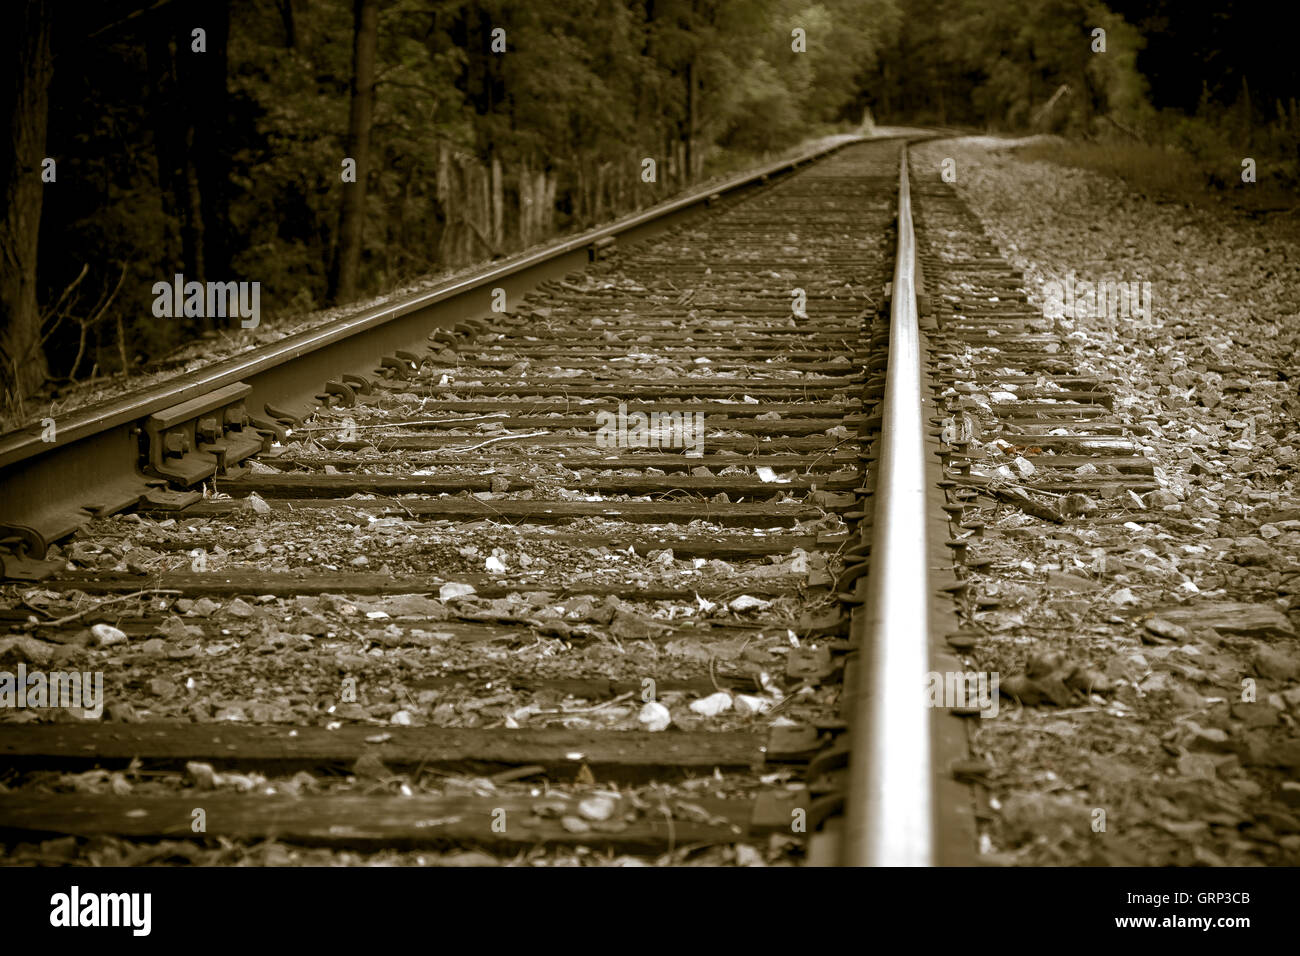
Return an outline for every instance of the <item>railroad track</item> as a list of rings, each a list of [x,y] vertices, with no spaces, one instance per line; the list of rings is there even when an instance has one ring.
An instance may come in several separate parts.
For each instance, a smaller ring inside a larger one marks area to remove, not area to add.
[[[22,436],[0,438],[10,500],[8,574],[41,579],[4,587],[10,640],[0,669],[104,674],[105,720],[83,720],[69,710],[7,711],[0,748],[8,759],[0,810],[6,855],[14,861],[204,859],[295,861],[314,854],[457,854],[472,861],[610,859],[927,864],[969,861],[975,841],[979,762],[966,759],[966,706],[930,707],[918,689],[928,675],[972,672],[979,633],[962,621],[962,561],[979,532],[978,509],[1008,504],[1059,521],[1098,483],[1079,466],[1096,460],[1108,485],[1147,488],[1143,458],[1123,452],[1107,423],[1103,383],[1072,373],[1024,302],[1021,284],[950,191],[921,170],[915,236],[904,147],[896,140],[852,144],[809,165],[781,167],[616,230],[600,232],[441,296],[318,333],[150,393],[67,423],[82,463],[98,452],[130,460],[131,474],[75,466],[70,496],[32,496],[42,470]],[[995,433],[1006,449],[1055,457],[1030,494],[1006,489],[983,469],[984,445]],[[477,319],[489,294],[508,310]],[[994,378],[1000,400],[978,402]]]

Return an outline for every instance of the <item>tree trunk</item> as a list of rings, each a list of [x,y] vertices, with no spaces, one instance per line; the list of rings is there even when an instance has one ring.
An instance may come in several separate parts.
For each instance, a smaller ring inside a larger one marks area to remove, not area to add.
[[[492,217],[492,232],[491,236],[493,244],[499,254],[504,243],[504,189],[502,165],[498,156],[494,154],[491,163]]]
[[[8,141],[13,150],[0,150],[0,187],[3,191],[0,212],[0,314],[6,319],[0,333],[0,379],[8,398],[21,400],[43,384],[47,374],[46,359],[40,343],[41,319],[36,294],[38,237],[44,185],[42,179],[48,112],[48,92],[53,70],[51,47],[52,18],[46,0],[24,0],[9,9],[9,27],[0,45],[10,80],[0,84],[0,98],[8,124]]]
[[[296,47],[297,33],[295,23],[293,0],[279,0],[279,8],[285,35],[285,48],[291,50]]]
[[[173,59],[170,44],[172,27],[160,17],[146,19],[145,53],[149,90],[148,114],[152,130],[162,210],[167,224],[181,226],[184,207],[179,204],[184,192],[176,187],[180,162],[174,149],[172,129],[175,122],[175,83]],[[164,242],[164,257],[174,261],[176,253],[174,241],[177,234],[168,229]]]
[[[478,203],[477,230],[481,243],[488,247],[488,256],[495,255],[495,250],[492,246],[493,220],[492,187],[490,169],[479,162],[475,166],[476,180],[479,185],[477,192],[479,199]]]
[[[558,178],[555,173],[550,174],[542,173],[543,191],[543,201],[540,213],[540,233],[547,238],[555,232],[555,212],[556,194],[558,183]]]
[[[206,266],[202,187],[195,165],[197,146],[195,118],[202,106],[203,73],[209,52],[193,52],[191,29],[201,25],[211,40],[207,17],[200,17],[201,23],[195,23],[188,17],[171,16],[171,21],[175,52],[168,47],[169,68],[175,82],[171,113],[163,132],[172,140],[170,149],[173,165],[173,183],[176,206],[180,214],[183,262],[183,271],[187,279],[205,283],[208,278]],[[205,317],[200,324],[206,328],[212,327],[211,318]]]
[[[208,281],[206,266],[203,202],[197,168],[187,160],[184,167],[184,183],[186,218],[189,224],[189,266],[187,272],[187,280],[192,279],[201,283]],[[186,156],[193,155],[195,134],[192,127],[186,130],[185,143]],[[213,316],[204,315],[203,324],[206,329],[214,327]]]
[[[190,154],[199,191],[202,249],[199,260],[203,263],[205,280],[228,281],[232,278],[229,232],[229,199],[230,167],[228,123],[227,55],[230,13],[229,4],[223,0],[209,0],[204,6],[203,24],[207,32],[207,48],[204,54],[193,54],[195,70],[189,103],[190,115],[202,117],[202,121],[194,123],[193,148]]]
[[[377,31],[377,0],[354,0],[354,65],[351,93],[347,155],[356,162],[356,183],[344,183],[340,217],[338,250],[331,276],[329,299],[334,303],[355,299],[362,245],[369,143],[374,101],[374,78]]]
[[[533,212],[533,175],[526,160],[519,166],[519,187],[518,191],[519,211],[519,226],[518,231],[520,247],[525,249],[530,245],[531,227]]]
[[[683,184],[689,184],[695,175],[696,155],[695,145],[698,103],[696,67],[694,57],[687,65],[685,74],[686,88],[686,115],[683,142],[684,147],[683,168]]]
[[[1242,131],[1241,136],[1241,145],[1243,149],[1250,149],[1253,144],[1252,132],[1253,128],[1253,109],[1247,77],[1243,75],[1239,103],[1240,122]]]

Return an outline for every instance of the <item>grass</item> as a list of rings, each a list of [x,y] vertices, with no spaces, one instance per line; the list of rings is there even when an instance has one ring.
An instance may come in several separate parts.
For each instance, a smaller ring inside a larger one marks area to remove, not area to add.
[[[1158,201],[1217,207],[1228,201],[1249,213],[1278,212],[1296,213],[1300,208],[1300,197],[1294,188],[1269,177],[1266,161],[1258,156],[1257,183],[1241,182],[1241,157],[1224,153],[1204,161],[1175,148],[1132,142],[1069,142],[1026,146],[1016,152],[1021,159],[1047,161],[1121,178],[1135,191]]]

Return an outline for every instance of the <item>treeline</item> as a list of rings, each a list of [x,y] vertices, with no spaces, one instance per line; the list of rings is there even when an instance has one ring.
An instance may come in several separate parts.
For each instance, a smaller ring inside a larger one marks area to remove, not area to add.
[[[1178,0],[962,0],[899,0],[900,26],[895,42],[881,49],[878,74],[866,85],[865,98],[877,114],[917,123],[952,124],[1022,132],[1051,132],[1112,142],[1174,147],[1229,176],[1244,154],[1265,160],[1274,183],[1295,189],[1300,181],[1300,61],[1290,49],[1291,36],[1273,15],[1244,0],[1221,0],[1211,5]]]
[[[872,99],[881,114],[906,117],[914,122],[1023,131],[1033,129],[1082,133],[1095,132],[1100,124],[1132,119],[1145,102],[1145,82],[1135,65],[1144,41],[1136,29],[1102,3],[1076,0],[901,0],[902,26],[896,43],[882,54],[879,80],[872,88]]]
[[[1225,0],[1210,12],[1168,0],[859,0],[12,0],[8,32],[0,36],[0,113],[15,149],[0,154],[0,377],[6,407],[76,380],[122,374],[200,335],[247,336],[234,321],[153,317],[151,287],[180,273],[189,281],[257,281],[265,317],[301,313],[392,289],[416,277],[504,254],[651,203],[704,177],[872,115],[881,123],[931,124],[1173,143],[1199,156],[1246,148],[1275,158],[1271,170],[1300,179],[1299,60],[1284,49],[1288,36],[1242,0]]]
[[[258,281],[265,315],[303,312],[386,290],[419,276],[502,254],[654,202],[727,164],[792,145],[829,124],[860,119],[860,90],[898,19],[889,0],[188,0],[16,0],[21,30],[4,41],[14,87],[5,112],[15,130],[27,130],[14,164],[1,170],[9,199],[0,222],[0,243],[34,243],[30,251],[1,266],[0,299],[7,317],[0,374],[8,402],[55,382],[120,373],[214,328],[211,318],[154,319],[152,285],[181,273],[187,281]],[[217,321],[222,334],[238,334],[237,323]],[[41,181],[46,156],[55,164]]]

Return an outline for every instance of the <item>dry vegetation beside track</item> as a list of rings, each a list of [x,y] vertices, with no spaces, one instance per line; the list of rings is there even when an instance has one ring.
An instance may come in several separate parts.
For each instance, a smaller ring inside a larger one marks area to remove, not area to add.
[[[47,386],[20,406],[0,408],[0,433],[32,425],[47,416],[59,416],[153,386],[281,340],[292,335],[423,294],[455,280],[467,278],[494,264],[505,264],[572,240],[575,232],[565,232],[498,260],[483,260],[464,267],[445,269],[432,259],[428,275],[366,298],[304,314],[277,309],[273,302],[256,329],[244,329],[234,320],[229,328],[209,332],[132,372]],[[788,159],[850,139],[856,133],[835,133],[806,139],[789,148],[758,157],[745,154],[723,155],[710,164],[710,176],[692,185],[693,192],[718,186],[755,168]],[[593,230],[618,220],[590,224]],[[894,135],[892,129],[882,128],[877,135]]]

